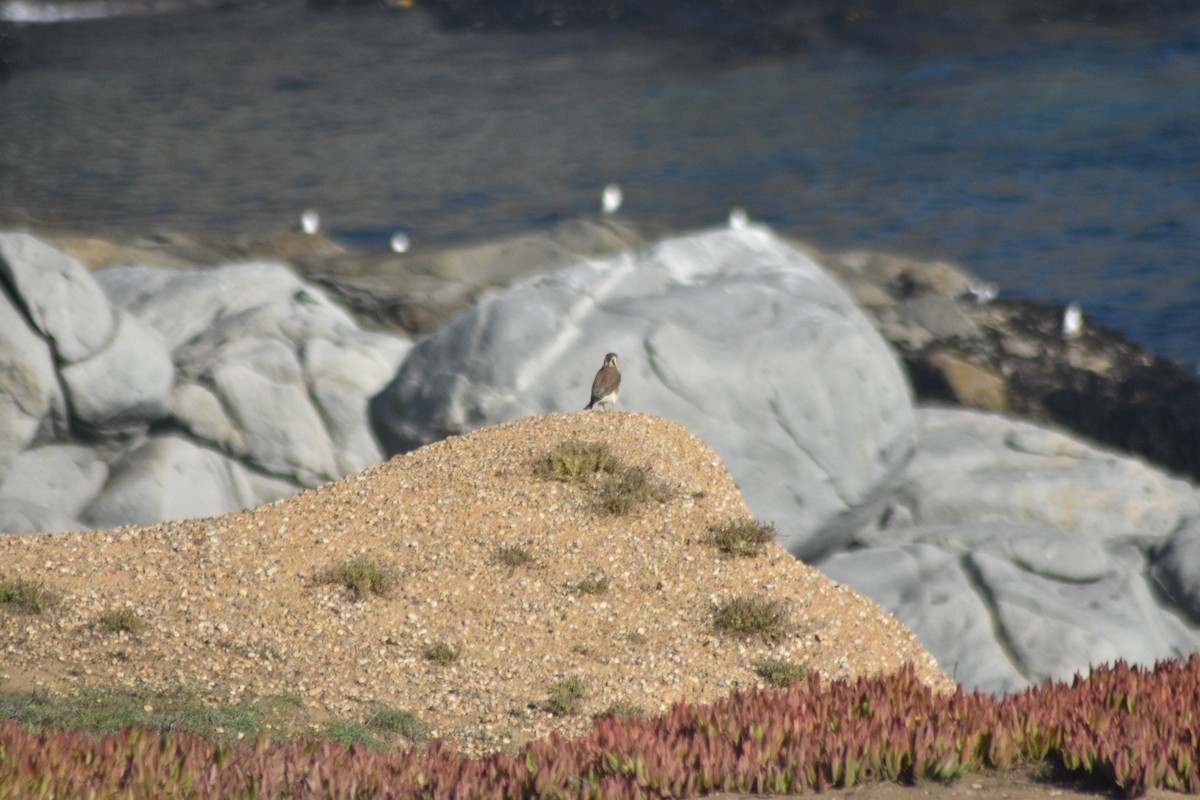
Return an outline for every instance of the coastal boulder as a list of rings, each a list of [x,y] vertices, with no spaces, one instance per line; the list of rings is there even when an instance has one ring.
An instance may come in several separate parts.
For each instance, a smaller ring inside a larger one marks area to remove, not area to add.
[[[18,456],[10,476],[0,487],[0,531],[7,533],[44,532],[59,532],[87,527],[78,518],[84,506],[103,486],[108,474],[108,467],[91,448],[70,444],[49,444],[28,449]]]
[[[159,334],[127,313],[117,311],[114,336],[104,347],[85,360],[62,366],[60,375],[74,417],[81,428],[93,434],[100,432],[115,433],[143,431],[168,413],[168,401],[174,380],[174,369],[169,352]]]
[[[130,452],[114,465],[107,483],[82,514],[84,521],[92,527],[115,527],[127,524],[210,516],[251,507],[255,504],[254,492],[246,474],[240,465],[216,452],[202,448],[181,436],[153,437]]]
[[[0,484],[2,484],[14,461],[23,450],[32,443],[45,424],[55,417],[60,425],[65,421],[65,404],[55,372],[53,354],[46,340],[33,330],[23,312],[13,304],[7,292],[0,292]]]
[[[671,418],[693,430],[724,458],[756,516],[777,522],[782,544],[801,557],[829,546],[818,536],[821,524],[864,501],[907,455],[912,445],[913,415],[906,379],[886,344],[844,290],[810,257],[762,228],[712,231],[663,241],[643,250],[580,263],[525,282],[487,298],[415,346],[397,377],[372,405],[379,438],[393,452],[405,451],[450,434],[525,415],[582,408],[605,352],[617,352],[623,377],[619,407]]]
[[[113,311],[105,295],[89,272],[80,263],[27,233],[2,233],[0,237],[0,274],[36,329],[49,341],[59,361],[69,364],[92,357],[106,345],[113,336],[116,325]]]
[[[913,630],[963,686],[994,692],[1014,691],[1047,679],[1068,679],[1088,666],[1118,659],[1145,665],[1200,648],[1200,629],[1184,621],[1200,591],[1200,580],[1186,559],[1200,512],[1200,494],[1195,487],[1130,457],[1101,450],[1061,432],[975,410],[918,409],[918,445],[911,461],[882,500],[878,517],[855,534],[851,547],[816,564],[822,571],[877,600]],[[1148,577],[1156,554],[1154,571],[1166,594]]]
[[[115,304],[158,332],[172,350],[177,375],[169,403],[173,420],[199,443],[212,447],[262,473],[293,481],[299,487],[330,480],[380,460],[384,456],[365,421],[369,399],[393,376],[409,346],[402,338],[360,330],[351,317],[281,264],[252,262],[190,271],[135,266],[104,269],[97,276]]]

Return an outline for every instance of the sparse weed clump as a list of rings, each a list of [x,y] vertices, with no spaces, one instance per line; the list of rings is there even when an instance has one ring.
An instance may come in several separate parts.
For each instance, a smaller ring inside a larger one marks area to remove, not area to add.
[[[184,688],[156,691],[106,686],[83,686],[73,695],[61,696],[38,692],[0,692],[0,719],[10,719],[32,731],[77,730],[99,735],[117,732],[123,728],[134,727],[163,731],[183,731],[225,742],[252,741],[269,730],[273,736],[298,735],[305,726],[297,719],[306,716],[303,702],[295,695],[243,695],[235,705]]]
[[[601,575],[584,579],[573,584],[569,587],[572,591],[580,594],[593,595],[600,595],[608,592],[610,585],[607,577]]]
[[[627,700],[619,699],[612,702],[608,708],[596,715],[597,718],[611,717],[615,717],[622,720],[628,720],[637,717],[643,717],[647,714],[644,708]]]
[[[449,644],[440,640],[427,646],[424,650],[424,657],[428,660],[433,662],[441,666],[447,666],[455,662],[458,658],[458,654]]]
[[[361,556],[352,560],[333,565],[317,573],[313,579],[320,584],[340,585],[348,590],[358,599],[364,599],[371,595],[385,596],[394,588],[398,581],[398,577],[394,568],[380,560]]]
[[[721,632],[741,637],[760,636],[766,639],[776,638],[783,633],[788,619],[788,611],[784,602],[761,597],[736,596],[718,605],[714,615],[714,626]]]
[[[649,470],[644,467],[628,467],[616,473],[599,487],[600,504],[611,515],[621,516],[631,513],[634,509],[651,500],[664,502],[669,498],[666,488],[654,481]]]
[[[750,519],[733,520],[710,531],[709,542],[724,554],[734,557],[751,557],[759,555],[769,542],[774,541],[775,531],[773,525]]]
[[[619,468],[619,463],[608,446],[602,443],[584,442],[572,440],[559,445],[537,464],[536,472],[544,478],[566,482],[582,481],[599,472],[612,472]]]
[[[107,612],[99,617],[96,621],[101,630],[111,633],[118,633],[125,632],[135,636],[141,633],[145,627],[145,623],[132,608],[126,607],[119,610]]]
[[[376,710],[365,722],[367,727],[388,737],[403,736],[416,744],[423,744],[429,740],[429,726],[413,712],[403,709],[394,708],[379,704]]]
[[[0,581],[0,604],[21,612],[29,614],[40,614],[57,606],[60,601],[58,593],[39,582],[22,579]]]
[[[754,667],[757,674],[769,685],[783,688],[806,678],[808,674],[808,665],[795,663],[779,657],[765,657],[755,662]]]
[[[536,560],[533,554],[525,547],[518,545],[501,545],[495,552],[495,559],[499,564],[512,570],[521,567],[534,565]]]
[[[543,704],[545,710],[556,716],[571,716],[579,713],[586,694],[586,684],[580,676],[570,676],[555,683],[551,688],[549,696]]]
[[[649,468],[624,465],[606,444],[571,440],[559,445],[536,464],[535,472],[543,478],[564,482],[589,483],[594,476],[602,477],[592,485],[598,495],[600,507],[612,515],[625,515],[644,503],[653,499],[664,503],[668,497],[667,489],[653,480]]]

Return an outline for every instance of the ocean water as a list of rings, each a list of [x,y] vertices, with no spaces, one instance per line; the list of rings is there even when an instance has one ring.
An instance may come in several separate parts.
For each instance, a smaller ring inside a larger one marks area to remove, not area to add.
[[[597,213],[602,186],[616,181],[624,190],[622,214],[683,230],[722,223],[735,206],[789,234],[835,249],[875,249],[959,263],[1011,295],[1081,303],[1085,313],[1193,369],[1200,363],[1200,27],[1193,21],[1119,35],[927,48],[824,46],[787,54],[719,54],[703,39],[611,30],[542,32],[444,32],[421,13],[359,8],[319,11],[294,1],[204,11],[7,29],[18,43],[14,64],[0,84],[0,224],[60,225],[84,231],[134,234],[170,230],[222,236],[262,233],[294,223],[302,209],[318,208],[327,231],[360,246],[383,248],[394,231],[405,230],[417,248],[481,240]]]

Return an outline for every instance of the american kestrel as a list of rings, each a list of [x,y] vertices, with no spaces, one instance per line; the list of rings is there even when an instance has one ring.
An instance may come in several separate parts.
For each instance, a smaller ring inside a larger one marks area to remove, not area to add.
[[[615,407],[620,389],[621,376],[617,366],[617,353],[608,353],[604,359],[603,365],[597,373],[592,385],[590,401],[584,410],[588,410],[597,405],[603,406],[607,404],[609,408]]]

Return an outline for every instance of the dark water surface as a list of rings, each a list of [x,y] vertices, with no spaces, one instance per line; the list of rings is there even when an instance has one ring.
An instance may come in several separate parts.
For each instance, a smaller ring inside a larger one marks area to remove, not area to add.
[[[881,249],[961,263],[1010,294],[1083,302],[1085,313],[1190,366],[1200,363],[1200,28],[1192,18],[1135,35],[923,49],[824,47],[783,55],[716,56],[708,42],[615,30],[538,33],[441,31],[421,13],[366,8],[322,11],[286,2],[221,10],[12,29],[21,61],[0,84],[0,223],[52,224],[105,233],[145,233],[166,229],[221,236],[265,232],[291,223],[307,206],[319,209],[328,229],[361,245],[382,248],[394,229],[408,230],[416,247],[471,241],[532,229],[595,211],[603,184],[621,183],[627,216],[687,228],[721,223],[732,207],[825,247]]]

